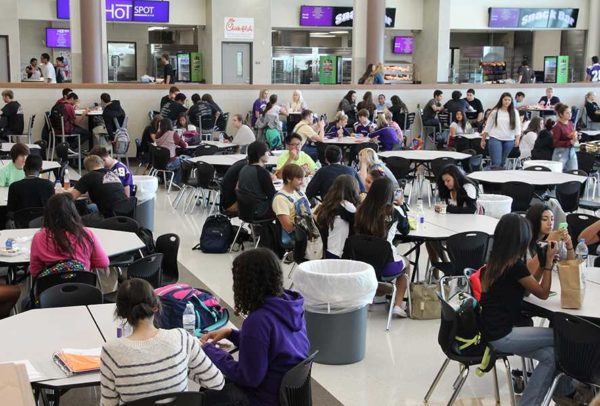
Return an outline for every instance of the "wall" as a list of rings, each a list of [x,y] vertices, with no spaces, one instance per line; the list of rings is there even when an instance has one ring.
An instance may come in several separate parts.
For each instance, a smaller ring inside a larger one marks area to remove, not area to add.
[[[20,43],[20,52],[21,56],[20,67],[20,72],[24,72],[25,67],[28,65],[31,58],[37,58],[39,63],[41,53],[47,53],[52,54],[52,50],[45,45],[45,28],[50,26],[47,21],[23,20],[19,21]]]
[[[451,2],[450,21],[450,29],[457,30],[489,30],[488,25],[489,16],[488,11],[489,7],[519,7],[563,8],[567,7],[574,8],[579,8],[579,13],[577,25],[576,29],[587,29],[589,22],[589,2],[598,0],[571,0],[567,1],[563,0],[525,1],[521,0],[478,0],[475,2],[472,0],[444,0]]]
[[[19,30],[18,9],[16,0],[1,0],[0,5],[0,35],[8,35],[9,59],[10,77],[11,81],[17,82],[21,80],[20,65],[21,56],[20,51],[20,39]]]
[[[543,70],[544,64],[544,56],[560,55],[561,37],[561,31],[535,31],[533,35],[532,67],[536,70]]]
[[[106,27],[107,33],[107,41],[132,42],[136,42],[136,50],[137,54],[136,58],[137,66],[137,75],[138,80],[142,75],[147,74],[146,70],[148,51],[148,26],[144,24],[112,23],[107,23]]]
[[[393,40],[395,36],[411,36],[414,34],[410,31],[404,30],[393,30],[389,29],[385,31],[384,42],[384,62],[407,62],[412,63],[413,59],[413,55],[409,55],[393,54]]]

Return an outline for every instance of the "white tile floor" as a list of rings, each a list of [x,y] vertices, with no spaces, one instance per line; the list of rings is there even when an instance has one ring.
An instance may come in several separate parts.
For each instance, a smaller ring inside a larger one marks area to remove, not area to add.
[[[385,319],[387,314],[383,305],[377,305],[370,310],[368,321],[367,350],[364,360],[353,365],[335,366],[315,364],[312,376],[344,405],[423,405],[423,398],[443,361],[444,357],[437,343],[438,320],[426,321],[403,319],[393,319],[390,333],[385,331]],[[226,302],[233,305],[232,281],[230,267],[235,254],[206,254],[190,249],[198,242],[202,224],[206,216],[206,209],[196,208],[192,214],[183,214],[183,207],[176,210],[170,205],[177,193],[173,191],[168,196],[161,185],[157,199],[155,217],[155,237],[165,232],[174,232],[180,235],[182,242],[179,253],[179,261]],[[473,372],[463,388],[457,405],[495,405],[491,373],[479,379]],[[458,365],[450,365],[429,402],[433,405],[445,405],[452,392],[452,384],[458,372]],[[502,404],[509,404],[505,373],[498,362],[498,371]],[[518,365],[515,358],[512,365]]]

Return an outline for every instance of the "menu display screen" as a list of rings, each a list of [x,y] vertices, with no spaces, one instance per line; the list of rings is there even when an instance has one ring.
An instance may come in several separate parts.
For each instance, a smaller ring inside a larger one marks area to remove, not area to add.
[[[396,54],[413,54],[414,50],[414,38],[409,36],[394,36],[393,53]]]
[[[333,7],[325,6],[301,6],[300,17],[300,26],[314,26],[327,27],[332,26],[333,16]]]
[[[71,34],[70,29],[56,28],[46,28],[46,46],[49,48],[71,48]]]
[[[496,28],[517,28],[519,20],[520,12],[518,8],[490,8],[489,10],[490,14],[489,19],[489,27]]]

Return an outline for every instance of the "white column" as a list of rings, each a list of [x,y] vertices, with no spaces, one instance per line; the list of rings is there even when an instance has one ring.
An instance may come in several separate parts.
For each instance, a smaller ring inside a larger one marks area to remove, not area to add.
[[[447,0],[423,0],[423,29],[414,35],[415,41],[415,51],[413,58],[417,73],[417,79],[424,83],[448,82],[450,59],[450,23],[449,19],[451,2]]]
[[[585,50],[585,61],[584,68],[591,64],[591,58],[594,56],[600,56],[600,1],[596,0],[590,0],[589,5],[589,10],[588,12],[589,20],[586,45]]]
[[[368,2],[369,6],[367,12],[367,28],[366,32],[367,42],[367,54],[366,58],[367,64],[376,64],[380,62],[384,62],[384,44],[385,22],[385,0],[371,0]]]
[[[108,80],[106,28],[104,9],[104,2],[100,1],[96,1],[80,0],[80,22],[81,26],[80,30],[81,38],[81,61],[82,81],[85,83],[106,83]],[[71,14],[72,17],[77,14]]]
[[[365,70],[367,65],[366,59],[367,51],[367,20],[368,2],[363,0],[354,0],[353,8],[354,12],[352,34],[352,82],[357,83],[359,78],[361,77]]]

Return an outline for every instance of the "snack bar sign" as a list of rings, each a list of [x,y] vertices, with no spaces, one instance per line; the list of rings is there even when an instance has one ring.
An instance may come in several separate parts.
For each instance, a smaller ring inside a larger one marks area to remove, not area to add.
[[[254,40],[254,18],[232,17],[225,17],[224,22],[224,39],[249,40]]]

